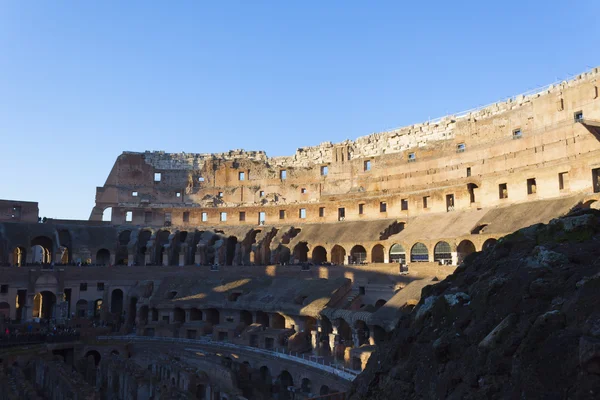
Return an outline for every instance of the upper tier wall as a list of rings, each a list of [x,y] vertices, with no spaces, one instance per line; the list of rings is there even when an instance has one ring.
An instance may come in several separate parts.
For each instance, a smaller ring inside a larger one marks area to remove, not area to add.
[[[565,89],[595,82],[600,74],[600,68],[594,68],[568,81],[548,85],[534,92],[514,96],[505,101],[470,110],[454,115],[448,115],[435,120],[360,137],[353,141],[349,140],[339,143],[324,142],[317,146],[298,148],[294,156],[268,157],[264,151],[254,151],[234,150],[223,153],[166,153],[162,151],[144,153],[146,162],[155,168],[164,170],[173,169],[193,170],[202,168],[206,160],[233,160],[241,158],[270,163],[277,166],[306,167],[312,164],[321,164],[333,161],[336,147],[345,147],[349,159],[378,156],[384,154],[393,154],[417,147],[422,147],[432,142],[453,139],[465,123],[489,119],[520,108],[531,105],[532,101],[541,97],[557,96],[557,103]],[[536,127],[539,128],[544,121],[541,117]],[[597,87],[593,86],[589,91],[598,91]],[[553,121],[545,121],[549,124]]]

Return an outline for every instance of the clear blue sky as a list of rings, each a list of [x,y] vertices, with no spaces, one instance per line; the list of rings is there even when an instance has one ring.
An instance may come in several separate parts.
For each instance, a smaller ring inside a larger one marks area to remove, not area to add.
[[[600,15],[599,0],[568,1],[418,1],[414,2],[388,1],[39,1],[0,1],[0,198],[39,201],[41,216],[87,219],[94,203],[95,187],[103,184],[117,156],[123,151],[164,150],[168,152],[219,152],[237,148],[267,151],[267,155],[292,155],[296,148],[331,141],[335,142],[421,121],[492,102],[600,65],[600,26],[594,18]]]

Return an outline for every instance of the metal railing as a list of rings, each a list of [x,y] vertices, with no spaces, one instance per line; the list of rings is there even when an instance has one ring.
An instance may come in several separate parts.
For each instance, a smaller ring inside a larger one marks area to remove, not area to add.
[[[192,339],[161,337],[153,337],[129,335],[130,336],[98,336],[97,340],[122,340],[142,342],[146,341],[151,342],[176,343],[194,345],[206,345],[237,350],[245,351],[257,354],[280,358],[289,361],[300,363],[311,368],[315,368],[339,377],[348,381],[353,381],[361,371],[349,369],[331,362],[327,362],[323,357],[319,361],[319,357],[291,352],[284,349],[279,349],[269,350],[226,342],[214,341],[210,338]]]

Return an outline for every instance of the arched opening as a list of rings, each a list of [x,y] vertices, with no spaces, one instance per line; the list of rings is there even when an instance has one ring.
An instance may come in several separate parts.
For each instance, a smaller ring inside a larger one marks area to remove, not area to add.
[[[168,248],[170,232],[166,230],[162,230],[157,233],[156,239],[156,246],[155,244],[156,251],[155,260],[155,264],[160,265],[164,265],[168,254]]]
[[[429,260],[429,256],[427,247],[422,243],[419,242],[414,245],[413,246],[411,250],[411,262],[428,262]]]
[[[140,307],[139,314],[139,321],[141,325],[144,325],[148,323],[149,311],[149,307],[146,305],[144,305]]]
[[[12,264],[15,266],[20,267],[24,265],[26,261],[26,249],[23,247],[16,247],[13,251],[13,259]]]
[[[103,304],[103,300],[101,299],[97,299],[94,303],[94,317],[95,319],[99,319],[101,316]]]
[[[88,303],[85,299],[81,299],[77,301],[76,306],[76,316],[79,318],[85,318],[87,315],[88,307]],[[35,305],[35,300],[34,303]]]
[[[459,244],[457,248],[457,260],[458,264],[461,264],[465,257],[476,251],[475,246],[471,241],[467,240],[462,240]]]
[[[469,192],[470,203],[475,203],[476,201],[476,189],[478,189],[478,187],[476,184],[470,183],[467,185],[468,194]]]
[[[56,298],[55,294],[49,291],[43,291],[34,295],[33,316],[35,318],[48,319],[52,319],[55,314],[55,310]]]
[[[115,265],[128,265],[129,259],[128,261],[129,254],[128,245],[130,241],[131,235],[131,230],[126,230],[119,233],[118,240],[118,244],[117,249],[115,255]]]
[[[293,251],[295,262],[300,262],[300,263],[309,261],[308,260],[308,251],[309,251],[308,247],[307,242],[300,242],[294,247],[294,251]]]
[[[312,256],[312,262],[316,264],[324,263],[327,262],[327,252],[325,248],[321,246],[317,246],[313,249]]]
[[[131,325],[135,324],[136,319],[137,315],[137,306],[138,298],[136,297],[131,297],[129,301],[129,305],[127,315],[127,323]]]
[[[400,263],[405,264],[406,262],[406,253],[404,247],[400,244],[393,244],[390,249],[389,257],[390,263]]]
[[[366,255],[366,250],[363,246],[359,245],[356,245],[351,249],[350,254],[352,263],[357,264],[361,264],[366,263],[366,259],[367,253]]]
[[[68,229],[62,229],[58,231],[59,245],[61,253],[60,264],[67,264],[71,262],[71,256],[70,251],[72,247],[71,240],[71,235]]]
[[[111,313],[120,315],[122,313],[123,309],[123,291],[120,289],[114,289],[111,294],[111,302],[110,307]]]
[[[94,358],[93,359],[94,365],[97,367],[99,364],[101,360],[101,356],[99,352],[95,350],[90,350],[85,354],[84,358],[87,359],[90,357]]]
[[[361,320],[357,320],[354,325],[354,329],[356,330],[358,339],[359,341],[358,346],[362,346],[364,344],[368,344],[369,339],[370,335],[370,330],[368,326],[365,322]]]
[[[338,245],[336,245],[332,248],[331,255],[331,262],[334,264],[339,265],[343,265],[345,264],[346,254],[346,250],[342,247]]]
[[[242,310],[240,313],[240,323],[245,324],[243,325],[248,326],[252,324],[252,314],[251,312],[246,310]]]
[[[113,221],[112,220],[112,207],[108,207],[103,210],[102,219],[102,221],[109,222]]]
[[[290,373],[286,370],[283,370],[278,378],[280,389],[280,399],[291,399],[291,393],[288,389],[289,387],[293,387],[294,386],[293,379]]]
[[[323,396],[324,395],[328,395],[330,392],[330,390],[328,386],[326,385],[322,385],[319,392],[319,395]]]
[[[269,318],[268,314],[262,311],[257,311],[256,319],[256,323],[258,323],[264,326],[265,327],[270,327]]]
[[[301,390],[302,392],[307,394],[311,393],[311,383],[310,379],[306,378],[303,378],[301,382]]]
[[[147,250],[147,244],[153,234],[148,230],[143,230],[139,233],[137,246],[136,263],[138,265],[145,265],[145,258]]]
[[[198,384],[197,386],[196,384],[195,396],[196,400],[205,400],[206,398],[206,386],[203,384]]]
[[[482,251],[488,250],[489,249],[493,247],[497,242],[497,240],[493,238],[490,238],[485,241],[482,246]]]
[[[269,385],[272,383],[272,379],[270,371],[268,367],[266,366],[261,366],[259,370],[259,374],[261,383]]]
[[[182,308],[176,307],[173,314],[174,322],[179,323],[184,323],[185,321],[185,312]]]
[[[214,308],[209,308],[211,309],[206,310],[206,320],[213,325],[218,325],[220,322],[220,314],[218,310]]]
[[[374,340],[376,344],[379,344],[385,341],[387,337],[387,333],[384,328],[378,325],[374,325],[376,326],[373,326],[373,334]]]
[[[338,328],[338,333],[341,339],[341,343],[345,343],[350,342],[352,338],[350,325],[343,319],[339,318],[335,320],[335,324]]]
[[[52,261],[52,255],[53,243],[51,239],[45,236],[38,236],[31,241],[32,255],[32,262],[42,264],[50,264]]]
[[[121,232],[120,232],[118,237],[119,245],[122,246],[126,246],[129,244],[131,236],[131,231],[129,230],[125,230]]]
[[[451,264],[452,260],[451,248],[449,244],[444,241],[440,241],[435,245],[434,250],[434,262],[439,262],[442,264]]]
[[[159,315],[158,309],[154,308],[152,308],[151,311],[151,320],[154,322],[158,321]]]
[[[381,308],[382,306],[386,304],[386,300],[380,299],[376,301],[375,306],[375,310],[377,310]]]
[[[235,257],[236,250],[237,244],[238,242],[236,237],[232,236],[231,236],[227,239],[226,246],[226,265],[233,265],[233,264]]]
[[[282,315],[277,313],[273,313],[271,317],[272,328],[277,329],[285,329],[285,317]]]
[[[5,302],[1,302],[0,305],[0,321],[7,320],[11,319],[10,318],[10,307],[9,303]]]
[[[202,311],[200,309],[196,308],[192,308],[190,311],[190,321],[202,321],[203,315]]]
[[[383,246],[384,245],[378,244],[373,247],[371,257],[371,262],[374,263],[384,263],[385,261],[385,256],[384,258],[385,250]]]
[[[110,264],[110,251],[104,248],[97,251],[96,256],[96,264],[105,266]]]

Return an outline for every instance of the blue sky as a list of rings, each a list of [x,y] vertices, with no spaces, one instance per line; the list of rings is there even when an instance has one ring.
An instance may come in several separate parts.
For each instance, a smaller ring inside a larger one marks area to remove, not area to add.
[[[486,104],[600,65],[600,27],[591,17],[600,13],[598,0],[566,1],[441,2],[359,1],[94,1],[4,1],[0,2],[0,198],[39,201],[42,217],[87,219],[94,203],[95,187],[103,184],[115,160],[122,151],[219,152],[237,148],[267,151],[268,156],[291,155],[298,147],[345,140]]]

